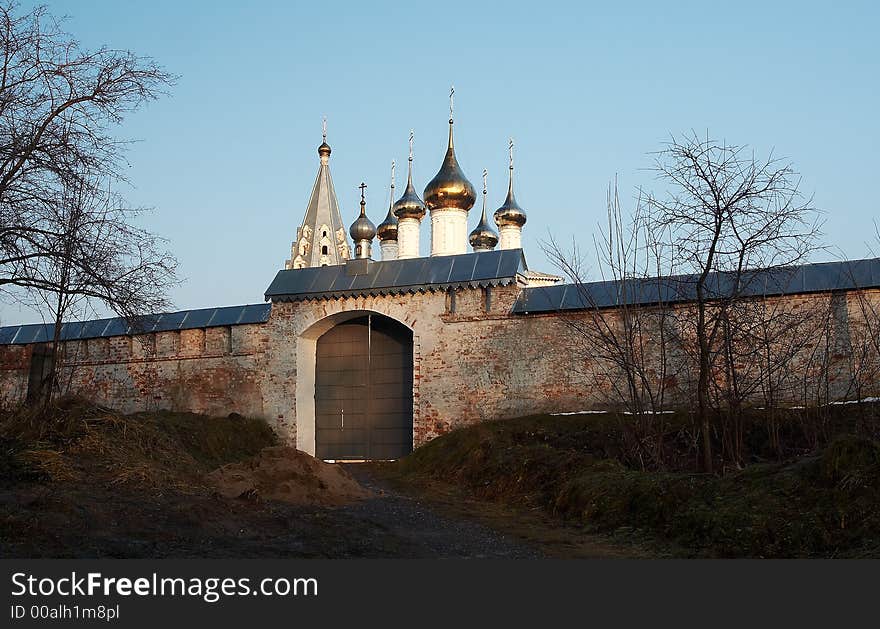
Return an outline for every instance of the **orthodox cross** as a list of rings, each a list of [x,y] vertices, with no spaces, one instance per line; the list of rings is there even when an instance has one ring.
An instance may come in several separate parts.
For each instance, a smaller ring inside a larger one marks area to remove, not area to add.
[[[365,201],[364,200],[364,192],[367,186],[363,181],[359,186],[358,186],[361,191],[361,199],[362,205]]]
[[[487,193],[487,169],[484,169],[482,174],[483,180],[483,191],[484,197]]]
[[[509,166],[510,170],[513,170],[514,166],[513,150],[514,146],[514,141],[512,137],[509,140]]]
[[[327,132],[327,118],[325,114],[322,119],[322,134],[324,142],[326,142]]]
[[[414,132],[412,129],[409,136],[409,161],[412,162],[413,160],[413,146]]]
[[[395,187],[395,169],[396,165],[395,160],[392,160],[391,165],[391,186],[392,194],[393,196],[393,191]],[[392,201],[393,203],[393,198]]]
[[[450,121],[451,123],[453,119],[454,99],[454,85],[453,85],[450,90],[449,103],[450,117]]]

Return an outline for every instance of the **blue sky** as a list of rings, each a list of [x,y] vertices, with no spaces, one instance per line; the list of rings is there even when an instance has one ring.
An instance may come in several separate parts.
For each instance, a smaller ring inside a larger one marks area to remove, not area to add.
[[[637,186],[660,189],[647,167],[666,138],[692,130],[789,158],[802,176],[802,188],[826,214],[826,242],[851,257],[866,257],[873,222],[880,211],[871,191],[880,169],[880,45],[875,34],[880,12],[874,3],[744,2],[487,3],[179,2],[57,1],[47,3],[53,13],[70,15],[67,26],[88,48],[104,44],[151,56],[181,78],[170,97],[151,104],[127,120],[118,135],[140,140],[129,152],[130,201],[156,209],[145,221],[150,229],[170,239],[184,280],[171,297],[178,308],[262,302],[262,293],[284,261],[304,211],[317,168],[322,115],[327,115],[332,171],[346,224],[356,217],[359,182],[367,182],[368,215],[378,224],[387,210],[390,160],[398,160],[398,183],[405,174],[408,132],[416,130],[415,182],[420,191],[438,169],[445,149],[449,85],[456,87],[456,150],[465,173],[477,187],[483,167],[488,169],[490,210],[501,204],[506,186],[507,136],[517,140],[517,198],[528,214],[523,243],[531,268],[550,271],[539,244],[551,233],[566,240],[573,234],[587,246],[604,212],[606,184],[617,173],[622,199],[629,205]],[[0,306],[1,324],[37,321],[40,315],[9,304]],[[421,236],[425,248],[430,234],[426,220]]]

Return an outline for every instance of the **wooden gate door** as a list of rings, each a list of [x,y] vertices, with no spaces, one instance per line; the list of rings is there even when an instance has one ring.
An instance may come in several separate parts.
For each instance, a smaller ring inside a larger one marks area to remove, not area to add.
[[[412,408],[412,333],[404,326],[381,315],[368,315],[339,324],[320,337],[317,343],[315,388],[316,456],[323,459],[393,459],[411,452],[413,433]]]

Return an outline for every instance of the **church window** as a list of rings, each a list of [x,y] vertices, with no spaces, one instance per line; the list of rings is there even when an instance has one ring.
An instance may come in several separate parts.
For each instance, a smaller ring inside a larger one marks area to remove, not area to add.
[[[492,301],[491,287],[486,287],[483,290],[484,306],[484,310],[487,314],[491,311]]]
[[[325,229],[322,233],[322,237],[325,238],[327,237],[327,232]]]
[[[328,248],[325,244],[323,247],[322,245],[322,255],[327,255],[328,253]]]

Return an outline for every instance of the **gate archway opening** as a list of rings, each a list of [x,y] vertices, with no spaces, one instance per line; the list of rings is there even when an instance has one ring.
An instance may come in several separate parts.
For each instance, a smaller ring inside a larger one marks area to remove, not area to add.
[[[368,313],[339,322],[321,335],[316,341],[314,371],[314,445],[316,458],[340,460],[365,459],[397,459],[411,452],[413,444],[413,334],[410,329],[391,318],[377,313]]]

